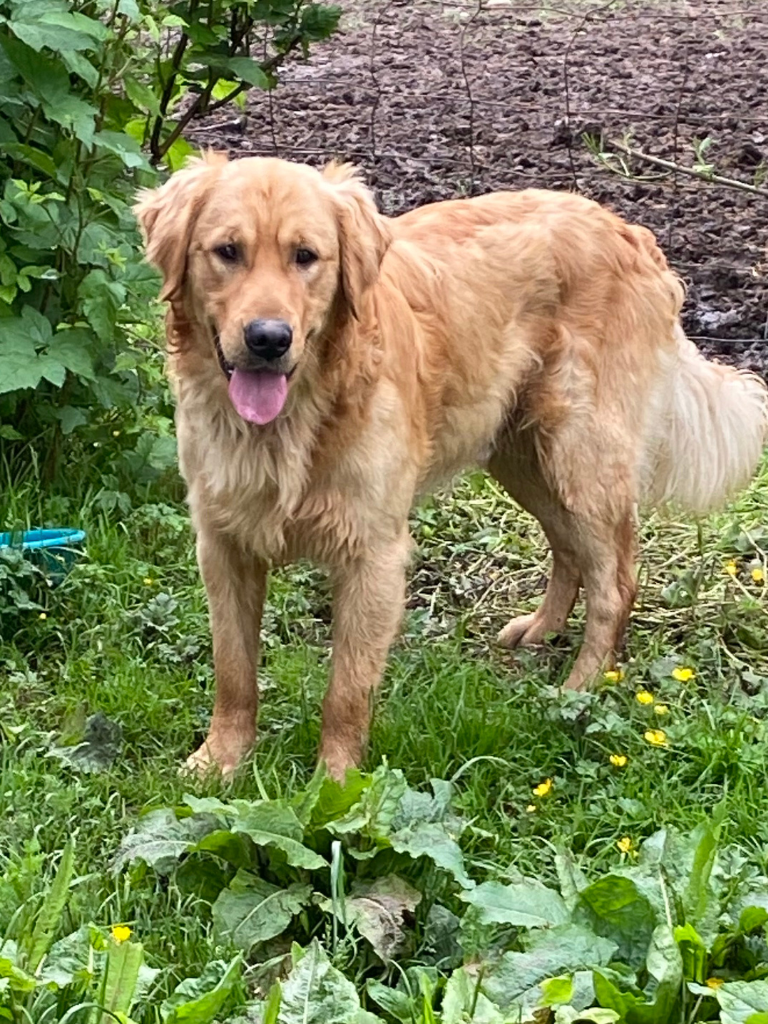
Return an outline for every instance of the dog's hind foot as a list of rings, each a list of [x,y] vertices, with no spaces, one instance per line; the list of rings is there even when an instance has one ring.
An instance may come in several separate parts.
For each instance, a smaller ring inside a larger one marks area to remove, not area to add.
[[[513,618],[500,632],[497,639],[502,646],[509,648],[536,646],[543,644],[548,635],[560,632],[560,630],[555,628],[538,612]]]
[[[204,777],[211,775],[219,775],[226,781],[230,780],[253,748],[254,736],[223,739],[210,734],[200,747],[188,757],[182,769],[182,773]]]

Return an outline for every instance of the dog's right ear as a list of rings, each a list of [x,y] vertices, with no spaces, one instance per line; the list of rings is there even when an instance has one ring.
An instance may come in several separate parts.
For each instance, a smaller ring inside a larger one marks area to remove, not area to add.
[[[142,190],[133,209],[140,226],[145,245],[147,259],[159,269],[164,277],[160,299],[171,301],[179,296],[186,274],[189,246],[194,226],[204,204],[208,189],[228,161],[225,154],[209,153],[202,158],[190,161],[186,167],[172,175],[170,179],[159,188]]]

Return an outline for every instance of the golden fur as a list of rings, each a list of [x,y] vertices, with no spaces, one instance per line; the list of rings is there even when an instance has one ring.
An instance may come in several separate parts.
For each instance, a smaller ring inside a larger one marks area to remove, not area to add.
[[[409,541],[407,517],[415,497],[473,463],[486,467],[518,502],[538,518],[553,549],[553,571],[544,600],[535,613],[512,619],[499,636],[505,645],[535,644],[563,628],[581,586],[588,602],[585,639],[566,686],[580,689],[613,662],[635,597],[635,505],[676,499],[694,509],[707,508],[749,481],[766,435],[766,388],[757,378],[706,362],[684,336],[678,318],[684,291],[650,234],[578,195],[534,190],[438,203],[393,219],[382,217],[352,167],[332,164],[323,172],[273,159],[228,160],[211,155],[173,176],[162,188],[142,194],[137,209],[150,260],[162,270],[168,314],[169,360],[176,391],[179,449],[211,612],[217,692],[210,734],[190,764],[232,771],[254,743],[259,625],[269,566],[306,556],[329,568],[334,583],[334,645],[331,681],[324,705],[321,755],[337,777],[362,757],[371,700],[401,616]],[[243,328],[252,319],[277,317],[292,325],[294,373],[281,415],[263,427],[244,422],[234,409],[214,344],[233,365],[245,359]],[[213,250],[235,242],[243,256],[236,266],[223,265]],[[310,246],[319,258],[307,268],[293,261],[297,246]]]

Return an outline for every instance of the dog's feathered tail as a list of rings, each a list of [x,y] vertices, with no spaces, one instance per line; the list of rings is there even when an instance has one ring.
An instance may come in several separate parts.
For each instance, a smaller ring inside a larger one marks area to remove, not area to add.
[[[708,361],[678,326],[676,333],[676,351],[665,356],[664,381],[650,410],[643,474],[644,504],[676,503],[693,512],[703,512],[721,505],[732,495],[747,484],[755,471],[768,435],[768,388],[757,375]]]

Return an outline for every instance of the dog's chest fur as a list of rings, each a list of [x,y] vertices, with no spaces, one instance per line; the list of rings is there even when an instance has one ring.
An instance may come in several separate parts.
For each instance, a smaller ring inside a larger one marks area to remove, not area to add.
[[[381,519],[373,513],[379,504],[368,483],[370,464],[365,451],[345,450],[330,464],[319,465],[316,458],[319,426],[325,410],[304,400],[294,414],[276,420],[268,430],[254,428],[241,420],[219,388],[181,387],[178,396],[177,415],[180,467],[188,487],[188,498],[196,528],[207,527],[227,534],[271,565],[307,558],[327,565],[371,549],[381,531]]]

